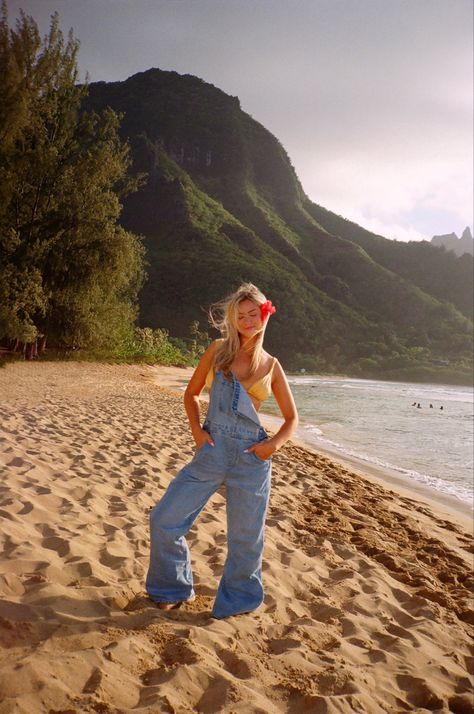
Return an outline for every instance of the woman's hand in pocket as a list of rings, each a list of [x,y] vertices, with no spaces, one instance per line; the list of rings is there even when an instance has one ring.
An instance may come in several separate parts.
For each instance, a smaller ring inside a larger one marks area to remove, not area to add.
[[[257,458],[263,461],[269,459],[273,454],[276,450],[276,449],[270,439],[265,441],[257,442],[244,450],[245,453],[249,453],[253,452]]]
[[[193,431],[193,437],[195,441],[197,449],[201,448],[205,443],[209,443],[212,447],[215,445],[213,440],[210,434],[205,430],[201,428],[194,433]]]

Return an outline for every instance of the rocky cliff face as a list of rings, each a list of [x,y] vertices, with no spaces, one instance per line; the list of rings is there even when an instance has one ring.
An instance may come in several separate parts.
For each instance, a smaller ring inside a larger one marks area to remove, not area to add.
[[[452,251],[455,255],[460,256],[465,254],[474,255],[474,240],[470,228],[466,227],[460,238],[454,233],[443,235],[434,235],[431,241],[434,246],[443,247],[447,250]]]

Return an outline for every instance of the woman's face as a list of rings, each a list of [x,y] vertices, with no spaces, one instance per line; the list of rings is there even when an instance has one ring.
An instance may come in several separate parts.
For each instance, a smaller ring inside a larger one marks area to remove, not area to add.
[[[261,317],[260,307],[254,302],[248,299],[244,299],[238,304],[237,323],[238,332],[245,338],[250,339],[263,329],[263,324]]]

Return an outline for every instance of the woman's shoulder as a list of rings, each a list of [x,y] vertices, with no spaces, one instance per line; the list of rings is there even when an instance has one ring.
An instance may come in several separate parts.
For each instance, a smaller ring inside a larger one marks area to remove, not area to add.
[[[210,349],[213,354],[222,346],[224,342],[224,338],[217,338],[211,342],[208,348],[209,349]]]
[[[265,350],[262,350],[262,356],[265,362],[269,365],[275,365],[278,361],[278,359]]]
[[[269,353],[263,350],[263,358],[265,367],[265,371],[266,375],[273,375],[276,370],[275,369],[279,363],[277,358]]]
[[[225,339],[221,338],[217,338],[209,343],[208,348],[207,346],[206,352],[215,352],[218,347],[221,346]]]
[[[219,345],[220,340],[213,340],[207,347],[201,357],[200,361],[200,365],[206,365],[208,369],[212,366],[215,357],[216,351]]]
[[[224,338],[219,338],[212,341],[208,346],[203,354],[202,361],[207,364],[209,370],[213,368],[215,356],[217,351],[224,341]]]

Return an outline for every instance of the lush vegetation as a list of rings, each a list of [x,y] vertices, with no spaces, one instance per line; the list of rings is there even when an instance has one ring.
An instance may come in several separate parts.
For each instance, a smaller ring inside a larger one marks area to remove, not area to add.
[[[49,349],[48,354],[48,359],[72,359],[76,361],[111,361],[121,363],[141,363],[180,366],[195,366],[199,358],[209,343],[208,335],[195,330],[195,322],[191,326],[192,337],[185,339],[171,338],[167,330],[135,327],[124,339],[112,345],[103,344],[94,348],[68,349]]]
[[[97,112],[109,106],[123,113],[122,136],[131,143],[135,170],[148,173],[148,183],[125,201],[122,223],[127,229],[142,232],[147,251],[149,277],[140,295],[140,324],[166,327],[173,334],[184,336],[192,319],[205,324],[205,307],[243,280],[252,280],[267,292],[279,309],[268,328],[268,345],[290,369],[304,368],[322,372],[341,372],[362,376],[470,381],[472,358],[472,315],[469,311],[472,287],[472,267],[427,244],[401,244],[378,237],[316,205],[306,197],[283,147],[268,131],[240,109],[239,101],[197,78],[156,70],[140,73],[123,82],[91,84],[86,105]]]
[[[212,336],[207,333],[206,307],[243,281],[252,280],[264,290],[279,309],[268,327],[267,345],[289,369],[395,379],[465,382],[472,376],[472,260],[458,259],[427,244],[401,244],[376,236],[309,201],[281,144],[263,127],[242,111],[238,100],[193,76],[155,70],[140,73],[123,82],[78,85],[76,59],[78,46],[71,34],[65,42],[54,16],[48,37],[41,41],[34,21],[22,14],[14,31],[8,28],[5,4],[0,29],[0,68],[5,79],[0,90],[0,158],[5,169],[0,178],[0,337],[10,345],[44,343],[45,336],[63,355],[105,359],[158,361],[170,364],[193,364]]]
[[[0,338],[14,350],[27,347],[29,357],[44,349],[45,341],[69,351],[79,347],[112,349],[130,339],[137,313],[137,295],[144,278],[144,249],[140,239],[117,222],[121,209],[120,198],[138,187],[140,178],[131,179],[128,173],[130,164],[129,149],[118,136],[119,117],[110,109],[98,114],[85,112],[81,107],[88,87],[78,85],[77,58],[78,44],[71,33],[66,42],[60,30],[57,16],[53,16],[48,36],[41,40],[35,20],[22,13],[14,29],[9,29],[6,6],[4,2],[0,24],[0,69],[2,77],[0,88],[0,264]]]
[[[322,207],[308,201],[306,205],[307,210],[329,231],[348,239],[362,247],[376,262],[410,281],[428,294],[440,300],[450,302],[461,312],[472,320],[474,307],[473,292],[473,258],[466,253],[458,257],[452,252],[426,241],[397,242],[375,235],[355,224],[326,210]]]

